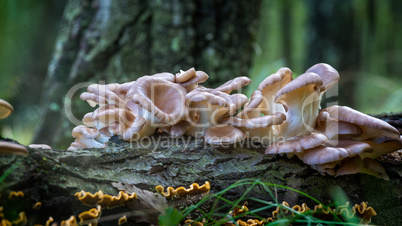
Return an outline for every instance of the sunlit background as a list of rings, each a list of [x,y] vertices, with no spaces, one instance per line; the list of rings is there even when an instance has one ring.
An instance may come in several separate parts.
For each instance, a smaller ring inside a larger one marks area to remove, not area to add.
[[[254,47],[254,59],[248,75],[253,81],[245,92],[250,95],[264,78],[284,66],[291,68],[295,75],[301,74],[309,67],[318,62],[327,62],[339,70],[341,77],[338,89],[339,96],[338,105],[346,105],[368,114],[402,111],[402,20],[402,1],[396,0],[392,1],[382,0],[371,1],[367,0],[337,1],[305,0],[263,0],[260,9],[260,23]],[[13,105],[15,110],[11,117],[0,121],[0,135],[18,140],[21,144],[29,144],[33,137],[40,113],[39,105],[41,100],[43,81],[46,77],[47,69],[53,53],[66,1],[54,0],[1,0],[0,5],[0,97]]]

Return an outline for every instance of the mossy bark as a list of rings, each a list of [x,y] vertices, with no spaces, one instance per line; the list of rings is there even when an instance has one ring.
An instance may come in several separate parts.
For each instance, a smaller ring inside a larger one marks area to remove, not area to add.
[[[152,0],[146,1],[70,0],[63,15],[63,21],[52,60],[50,64],[43,98],[42,119],[36,135],[34,143],[44,143],[65,148],[72,140],[70,131],[74,126],[73,122],[69,121],[64,110],[64,99],[71,88],[75,85],[84,82],[105,83],[132,81],[141,76],[165,71],[175,73],[182,69],[187,69],[191,67],[207,72],[211,77],[206,84],[216,86],[234,77],[247,75],[249,70],[254,49],[253,47],[259,14],[260,1],[237,1],[233,2],[210,0],[184,1],[175,0],[167,1]],[[93,110],[77,97],[85,89],[80,89],[72,99],[72,113],[79,121],[84,114]]]
[[[80,204],[73,196],[77,191],[84,190],[94,193],[99,190],[112,195],[116,195],[117,191],[110,183],[115,182],[125,182],[153,192],[156,185],[171,186],[175,187],[182,186],[186,187],[195,182],[203,185],[208,180],[211,184],[211,193],[223,190],[240,179],[251,178],[256,178],[264,182],[282,185],[302,191],[327,204],[332,201],[331,190],[342,189],[352,203],[359,203],[365,201],[377,211],[378,215],[372,219],[374,223],[384,225],[400,225],[401,193],[401,181],[402,177],[401,162],[382,162],[390,177],[389,181],[362,174],[338,177],[324,176],[318,173],[296,158],[289,159],[285,157],[265,155],[263,146],[251,148],[230,146],[225,148],[207,145],[201,141],[190,138],[172,139],[162,135],[156,135],[141,143],[129,143],[113,139],[109,143],[107,148],[75,151],[29,149],[29,157],[15,156],[0,156],[0,171],[2,175],[11,166],[16,167],[0,185],[2,205],[8,207],[20,202],[24,207],[19,207],[20,211],[25,210],[32,222],[37,223],[44,222],[50,215],[57,220],[67,219],[73,213],[76,217],[80,211],[90,209]],[[314,202],[308,198],[288,189],[271,187],[276,194],[278,202],[286,201],[292,205],[306,203],[313,207]],[[275,201],[262,187],[255,187],[247,196],[269,201]],[[11,201],[6,198],[11,190],[22,190],[26,196],[22,201]],[[233,200],[240,197],[248,187],[237,187],[226,194],[226,198]],[[30,209],[30,205],[38,201],[42,201],[42,208],[36,212]],[[110,212],[102,213],[102,217],[119,211],[124,213],[129,210],[120,208]]]

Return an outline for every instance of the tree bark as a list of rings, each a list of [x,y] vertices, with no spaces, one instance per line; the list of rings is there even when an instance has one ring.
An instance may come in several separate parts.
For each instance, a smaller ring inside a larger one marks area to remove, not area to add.
[[[165,1],[152,0],[148,1],[70,0],[64,12],[62,28],[58,37],[55,51],[49,67],[45,92],[42,99],[42,118],[33,143],[44,143],[65,148],[72,140],[70,131],[75,125],[68,121],[63,109],[65,96],[70,88],[79,83],[89,81],[95,83],[104,82],[108,83],[132,81],[141,76],[165,71],[175,73],[182,69],[195,68],[206,72],[211,76],[205,85],[221,84],[234,77],[247,75],[253,54],[253,44],[257,27],[260,1],[240,1],[230,2],[218,0],[181,1],[177,0]],[[73,113],[79,120],[87,112],[92,110],[78,98],[79,93],[73,97]]]
[[[265,155],[263,147],[214,147],[207,145],[202,141],[187,137],[176,139],[157,134],[142,142],[134,143],[122,142],[115,137],[110,140],[107,148],[75,151],[29,149],[29,157],[15,156],[0,156],[0,171],[3,176],[9,167],[15,167],[0,185],[2,205],[8,208],[14,207],[14,211],[26,211],[30,223],[43,223],[51,216],[59,222],[88,209],[73,197],[76,192],[83,190],[93,193],[101,189],[105,194],[117,195],[117,190],[112,186],[111,182],[123,182],[134,185],[142,189],[153,191],[156,185],[179,187],[186,187],[195,182],[201,185],[207,181],[211,182],[211,193],[223,190],[240,179],[257,178],[263,182],[281,185],[296,189],[308,194],[326,204],[333,198],[330,191],[339,188],[343,190],[353,204],[365,201],[376,210],[379,215],[373,218],[373,223],[384,225],[400,225],[401,193],[401,162],[389,161],[381,161],[391,179],[387,181],[363,174],[343,176],[337,178],[321,175],[296,158],[288,158],[279,156]],[[270,187],[275,193],[278,202],[286,201],[292,205],[306,203],[312,207],[315,203],[308,198],[287,189]],[[257,186],[247,196],[269,201],[276,201],[263,189]],[[225,197],[232,201],[237,199],[246,191],[248,187],[238,187],[225,194]],[[8,200],[7,196],[11,190],[23,191],[26,197],[21,201]],[[130,211],[123,208],[102,212],[103,216]],[[39,201],[43,203],[40,211],[34,211],[29,207]],[[115,220],[100,225],[117,225]]]

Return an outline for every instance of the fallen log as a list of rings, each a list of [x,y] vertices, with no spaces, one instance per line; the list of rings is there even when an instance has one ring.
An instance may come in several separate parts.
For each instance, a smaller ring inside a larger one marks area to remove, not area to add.
[[[74,194],[82,190],[94,193],[100,190],[107,194],[116,195],[118,191],[111,182],[124,182],[145,190],[154,191],[156,185],[179,187],[187,187],[195,182],[203,184],[208,180],[211,184],[211,193],[215,193],[224,189],[239,180],[247,178],[256,178],[263,182],[281,185],[296,189],[308,194],[325,204],[329,203],[333,198],[330,191],[335,189],[342,190],[352,203],[368,202],[376,211],[378,215],[371,220],[374,224],[401,225],[400,212],[402,208],[401,197],[402,160],[385,158],[380,161],[390,177],[389,181],[362,174],[334,177],[320,174],[298,159],[264,154],[264,147],[251,143],[241,146],[232,145],[225,147],[215,147],[190,137],[170,138],[162,134],[157,134],[141,142],[133,143],[124,142],[115,137],[110,140],[107,147],[103,149],[88,149],[77,151],[37,149],[30,149],[27,157],[15,155],[0,155],[1,192],[0,203],[6,215],[17,215],[6,211],[25,211],[30,224],[39,223],[44,224],[51,215],[57,223],[88,209],[75,198]],[[272,187],[278,202],[286,201],[292,205],[304,203],[313,204],[312,200],[291,190],[279,187]],[[269,201],[275,201],[263,188],[255,187],[247,196]],[[226,194],[226,198],[234,200],[242,195],[248,187],[237,187]],[[8,194],[12,191],[21,191],[25,194],[24,198],[18,201],[8,199]],[[104,211],[103,216],[129,210],[125,208]],[[42,203],[40,210],[34,210],[30,207],[38,202]],[[116,225],[116,220],[109,224],[106,222],[99,225]]]

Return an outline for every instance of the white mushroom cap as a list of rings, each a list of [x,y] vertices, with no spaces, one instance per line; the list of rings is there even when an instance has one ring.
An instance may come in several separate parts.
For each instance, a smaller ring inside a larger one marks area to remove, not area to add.
[[[13,112],[13,108],[12,105],[7,102],[7,101],[0,99],[0,119],[2,119],[7,117]]]
[[[244,133],[239,129],[230,125],[218,125],[216,126],[212,126],[206,129],[204,134],[204,138],[205,142],[211,144],[215,145],[228,144],[232,144],[240,141],[244,139]]]
[[[13,154],[26,156],[28,155],[28,151],[26,147],[22,145],[14,143],[4,141],[0,141],[0,154]]]
[[[31,144],[29,145],[28,146],[28,147],[36,149],[47,149],[51,150],[52,149],[49,145],[45,144]]]
[[[105,147],[107,142],[109,138],[101,135],[98,130],[91,128],[87,128],[87,127],[83,125],[79,125],[73,129],[72,134],[73,137],[76,138],[75,143],[79,143],[86,147],[87,148],[101,148]],[[69,150],[74,150],[72,149],[78,147],[81,145],[74,144],[73,148]]]

